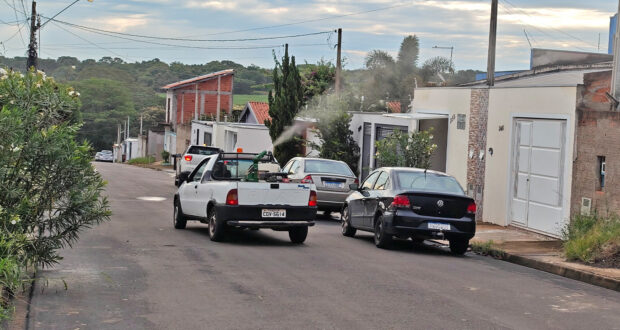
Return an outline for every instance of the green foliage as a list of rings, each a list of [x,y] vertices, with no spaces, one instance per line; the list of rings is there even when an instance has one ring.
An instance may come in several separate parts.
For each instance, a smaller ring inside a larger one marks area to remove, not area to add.
[[[588,263],[612,261],[616,267],[620,266],[620,217],[614,214],[607,217],[596,215],[589,216],[583,215],[575,216],[563,231],[563,236],[564,242],[563,246],[565,255],[568,260],[577,260]]]
[[[162,150],[161,155],[162,158],[165,163],[169,162],[170,153],[168,151],[164,150]]]
[[[128,162],[128,164],[135,165],[144,165],[153,163],[155,161],[154,157],[148,156],[146,157],[141,157],[130,159]]]
[[[454,65],[450,59],[440,56],[435,57],[425,61],[421,71],[421,74],[425,82],[426,81],[430,81],[435,75],[440,74],[446,73],[450,74],[454,74]]]
[[[428,169],[430,166],[430,159],[433,153],[436,149],[437,145],[432,143],[433,136],[432,130],[426,131],[413,132],[409,134],[395,130],[392,134],[381,140],[376,142],[376,159],[379,166],[392,167],[390,166],[401,167],[408,167]]]
[[[239,105],[244,106],[249,102],[268,102],[268,95],[266,94],[234,94],[233,97],[233,104],[235,105]],[[237,83],[235,79],[235,84]]]
[[[110,213],[107,200],[102,195],[105,183],[91,164],[91,148],[88,144],[76,142],[76,135],[81,125],[79,113],[79,95],[71,88],[60,85],[40,74],[29,73],[24,76],[18,73],[10,72],[0,80],[0,204],[2,211],[0,215],[0,232],[11,237],[24,234],[28,243],[23,245],[23,254],[26,262],[45,266],[57,263],[61,258],[57,251],[76,242],[81,231],[108,219]]]
[[[472,252],[477,254],[486,256],[490,256],[497,259],[503,259],[506,257],[506,253],[502,250],[496,247],[494,242],[491,240],[485,242],[481,242],[473,241],[471,244]]]
[[[318,150],[321,158],[331,159],[344,161],[357,175],[360,152],[359,146],[353,138],[353,132],[349,129],[351,120],[351,116],[345,111],[347,103],[345,100],[334,95],[327,95],[319,104],[315,104],[311,107],[317,120],[315,131],[320,142],[319,144],[310,143],[313,148]]]
[[[399,50],[397,62],[401,75],[408,75],[413,74],[417,66],[419,55],[419,40],[417,36],[413,35],[409,35],[403,39]]]
[[[274,155],[281,164],[285,164],[292,158],[298,155],[301,148],[300,140],[294,136],[283,141],[277,141],[288,127],[292,126],[295,116],[303,104],[303,97],[304,91],[298,69],[295,63],[295,57],[289,58],[287,47],[281,63],[273,56],[276,63],[273,72],[273,76],[274,90],[269,92],[268,98],[269,106],[269,114],[272,120],[267,120],[265,123],[269,130],[270,135],[274,144]]]
[[[334,84],[336,68],[331,62],[322,60],[315,64],[309,64],[301,65],[300,69],[302,81],[302,85],[304,89],[304,101],[309,102],[314,96],[323,94],[329,90],[332,86]]]

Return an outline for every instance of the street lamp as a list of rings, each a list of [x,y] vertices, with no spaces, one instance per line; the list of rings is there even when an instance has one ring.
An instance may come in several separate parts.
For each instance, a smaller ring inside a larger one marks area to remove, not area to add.
[[[452,62],[453,58],[453,52],[454,48],[453,46],[449,47],[435,46],[434,46],[431,48],[438,49],[450,49],[451,53],[450,58],[450,62]]]

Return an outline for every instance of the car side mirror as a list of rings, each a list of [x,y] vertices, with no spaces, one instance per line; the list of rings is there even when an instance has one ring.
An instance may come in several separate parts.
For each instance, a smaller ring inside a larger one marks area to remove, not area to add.
[[[349,184],[349,189],[353,191],[358,191],[359,189],[359,184],[355,183],[351,184]]]
[[[187,182],[191,173],[192,172],[186,171],[184,171],[179,174],[178,183],[179,181],[179,187],[183,182]]]

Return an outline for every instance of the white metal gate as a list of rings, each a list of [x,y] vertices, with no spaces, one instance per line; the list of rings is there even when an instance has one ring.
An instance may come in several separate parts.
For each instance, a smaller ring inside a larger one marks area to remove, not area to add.
[[[514,124],[513,159],[512,170],[513,176],[511,208],[511,219],[513,223],[538,231],[559,237],[564,222],[563,217],[563,184],[566,120],[526,119],[517,119]]]

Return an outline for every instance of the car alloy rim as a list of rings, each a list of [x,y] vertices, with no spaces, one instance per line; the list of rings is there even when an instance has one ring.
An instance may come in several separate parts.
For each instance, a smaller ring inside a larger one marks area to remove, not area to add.
[[[375,234],[375,238],[378,242],[381,239],[382,225],[381,221],[379,219],[376,226]]]
[[[178,207],[179,206],[175,205],[174,210],[173,221],[175,225],[177,223],[178,211]]]
[[[344,214],[343,212],[343,217],[341,225],[342,227],[342,231],[345,232],[348,227],[348,221],[347,212],[346,214],[347,209],[346,208]]]
[[[215,218],[212,214],[209,220],[209,233],[213,236],[215,228]]]

